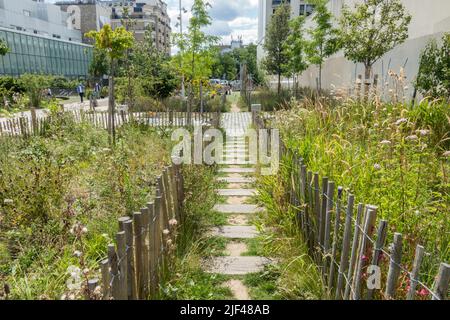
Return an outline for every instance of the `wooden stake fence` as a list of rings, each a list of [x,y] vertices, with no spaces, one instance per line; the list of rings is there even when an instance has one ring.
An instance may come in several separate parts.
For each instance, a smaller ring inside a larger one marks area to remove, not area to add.
[[[389,245],[389,249],[385,249],[385,243],[388,238],[388,221],[382,219],[377,223],[377,206],[358,203],[356,217],[354,217],[355,196],[349,193],[345,202],[344,188],[338,185],[335,195],[335,183],[327,177],[320,179],[319,174],[308,170],[301,157],[291,150],[284,148],[281,157],[289,164],[290,176],[284,188],[290,192],[286,199],[298,219],[299,230],[310,250],[311,257],[317,264],[323,276],[323,280],[330,298],[347,300],[374,299],[415,299],[417,289],[425,289],[429,298],[436,300],[446,300],[449,296],[450,264],[441,262],[432,289],[420,280],[420,268],[425,254],[423,246],[417,245],[414,261],[408,264],[402,256],[403,248],[403,237],[401,233],[393,234],[393,243]],[[266,127],[263,113],[253,113],[253,123],[257,130]],[[405,292],[399,285],[400,278],[410,280],[409,289]],[[412,265],[412,271],[407,270],[403,265]],[[279,145],[284,145],[282,140]]]

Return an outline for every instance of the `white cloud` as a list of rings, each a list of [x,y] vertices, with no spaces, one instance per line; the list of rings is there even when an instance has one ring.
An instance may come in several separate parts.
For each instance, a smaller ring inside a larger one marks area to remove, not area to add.
[[[214,35],[221,37],[221,42],[225,44],[230,42],[231,37],[236,38],[241,35],[244,43],[257,42],[257,30],[258,0],[208,0],[212,7],[209,11],[213,21],[212,25],[208,28],[207,32]],[[180,29],[175,27],[178,20],[179,12],[179,0],[167,0],[168,11],[171,21],[173,32],[178,32]],[[186,32],[190,16],[190,10],[194,0],[182,0],[182,6],[189,12],[183,15],[183,28]],[[173,51],[176,52],[175,47]]]

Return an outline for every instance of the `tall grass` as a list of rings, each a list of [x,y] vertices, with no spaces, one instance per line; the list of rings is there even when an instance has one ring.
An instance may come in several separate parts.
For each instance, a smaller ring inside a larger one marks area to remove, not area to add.
[[[68,266],[83,267],[89,276],[97,276],[98,262],[106,256],[107,244],[113,241],[117,226],[117,217],[128,215],[145,204],[153,193],[155,179],[169,158],[169,141],[151,128],[132,126],[124,126],[119,129],[117,145],[113,150],[109,147],[107,133],[86,123],[77,124],[68,116],[55,117],[45,136],[33,137],[27,140],[13,140],[0,142],[0,283],[11,288],[8,298],[23,299],[58,299],[68,291],[66,282],[70,277]],[[82,224],[87,230],[82,242],[71,232],[76,223]],[[80,250],[83,255],[83,266],[80,266]]]
[[[450,105],[437,101],[432,102],[425,100],[414,106],[399,103],[395,104],[386,104],[378,102],[364,103],[348,99],[340,101],[317,100],[313,101],[306,99],[299,103],[292,103],[291,109],[279,112],[275,121],[287,146],[293,149],[303,158],[309,169],[329,178],[354,194],[357,201],[378,206],[379,216],[389,222],[391,237],[394,231],[403,233],[405,241],[403,262],[410,271],[416,244],[424,245],[428,253],[423,266],[422,279],[431,286],[439,261],[448,262],[450,257],[450,241],[448,213],[450,208],[449,179],[448,175],[450,164]],[[388,237],[387,244],[393,240]]]

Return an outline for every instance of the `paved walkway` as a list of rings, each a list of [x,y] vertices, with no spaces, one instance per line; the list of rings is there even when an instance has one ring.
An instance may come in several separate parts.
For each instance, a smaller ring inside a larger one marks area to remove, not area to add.
[[[255,226],[251,225],[251,216],[265,210],[256,205],[248,203],[251,197],[258,192],[249,186],[254,182],[255,168],[238,161],[239,165],[228,165],[226,161],[224,165],[219,171],[221,176],[217,180],[227,183],[226,188],[217,190],[218,194],[226,198],[226,202],[218,204],[214,207],[215,210],[227,216],[228,225],[215,227],[209,231],[212,235],[228,239],[226,250],[226,256],[222,256],[206,259],[203,264],[206,272],[230,275],[231,279],[223,284],[231,290],[235,298],[239,300],[249,300],[250,296],[247,288],[241,280],[243,275],[262,271],[265,265],[273,263],[271,259],[265,257],[244,255],[248,250],[246,240],[258,237],[258,231]],[[224,151],[225,158],[245,159],[248,155],[248,147],[245,142],[244,136],[251,123],[251,114],[233,112],[222,115],[221,124],[227,135]]]

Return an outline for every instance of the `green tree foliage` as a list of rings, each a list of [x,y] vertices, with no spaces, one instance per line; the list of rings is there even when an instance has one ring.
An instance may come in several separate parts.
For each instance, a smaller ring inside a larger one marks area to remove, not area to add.
[[[232,53],[236,60],[236,67],[239,73],[240,63],[246,63],[247,67],[247,72],[251,75],[253,80],[255,84],[259,85],[264,82],[264,77],[261,71],[258,66],[257,61],[257,45],[252,43],[245,47],[233,50]]]
[[[352,12],[347,5],[343,7],[339,31],[340,40],[344,50],[345,56],[350,60],[356,62],[363,63],[365,67],[365,79],[370,78],[371,70],[373,65],[379,58],[399,44],[403,43],[408,38],[408,26],[411,20],[411,16],[406,12],[404,7],[400,0],[367,0],[362,3],[357,3]]]
[[[328,9],[326,0],[314,0],[315,8],[315,12],[312,19],[315,23],[315,27],[308,30],[308,32],[310,39],[307,43],[306,50],[307,58],[310,63],[319,66],[318,89],[321,90],[322,76],[322,65],[326,58],[327,58],[333,54],[338,50],[338,40],[337,35],[338,31],[333,27],[332,20],[332,15]]]
[[[207,78],[211,75],[214,55],[213,46],[218,42],[218,37],[209,35],[203,31],[206,28],[210,25],[212,20],[208,12],[209,3],[208,3],[203,0],[195,0],[191,10],[192,16],[189,21],[188,32],[183,34],[176,34],[175,39],[177,44],[180,49],[180,52],[175,59],[182,68],[180,71],[185,75],[185,77],[192,85],[194,81],[198,82],[199,80]]]
[[[214,60],[214,63],[212,69],[212,77],[221,79],[225,77],[225,79],[230,80],[235,80],[237,76],[239,70],[237,66],[239,65],[239,60],[236,59],[235,55],[231,52],[227,52],[222,54],[218,52]]]
[[[292,74],[301,74],[308,66],[305,52],[307,43],[304,37],[304,16],[298,16],[290,21],[289,26],[290,24],[291,31],[285,42],[285,47],[288,57],[288,68]]]
[[[92,78],[97,79],[99,79],[104,75],[108,74],[109,70],[109,68],[107,56],[107,52],[103,49],[98,48],[94,48],[93,53],[93,57],[91,63],[89,67],[89,74]]]
[[[435,98],[443,98],[449,101],[450,97],[450,33],[446,33],[442,38],[442,44],[439,46],[436,40],[432,39],[423,51],[421,55],[419,72],[416,81],[416,88],[423,94]]]
[[[114,89],[114,79],[115,67],[117,60],[123,56],[129,48],[133,47],[134,39],[132,34],[123,27],[119,27],[113,30],[109,24],[105,24],[100,31],[89,31],[86,35],[94,40],[94,46],[96,49],[103,50],[106,52],[109,62],[109,104],[108,108],[109,114],[108,129],[112,138],[112,143],[115,144],[115,129],[114,116],[115,112]]]
[[[278,88],[277,92],[280,93],[281,89],[281,76],[285,74],[289,71],[288,66],[289,57],[286,50],[285,45],[286,40],[289,34],[289,23],[291,10],[289,5],[283,2],[276,10],[271,19],[267,29],[264,46],[267,55],[264,60],[263,63],[268,73],[276,74],[278,78]]]
[[[0,56],[4,56],[5,55],[9,52],[9,48],[5,40],[1,39],[0,40]]]

